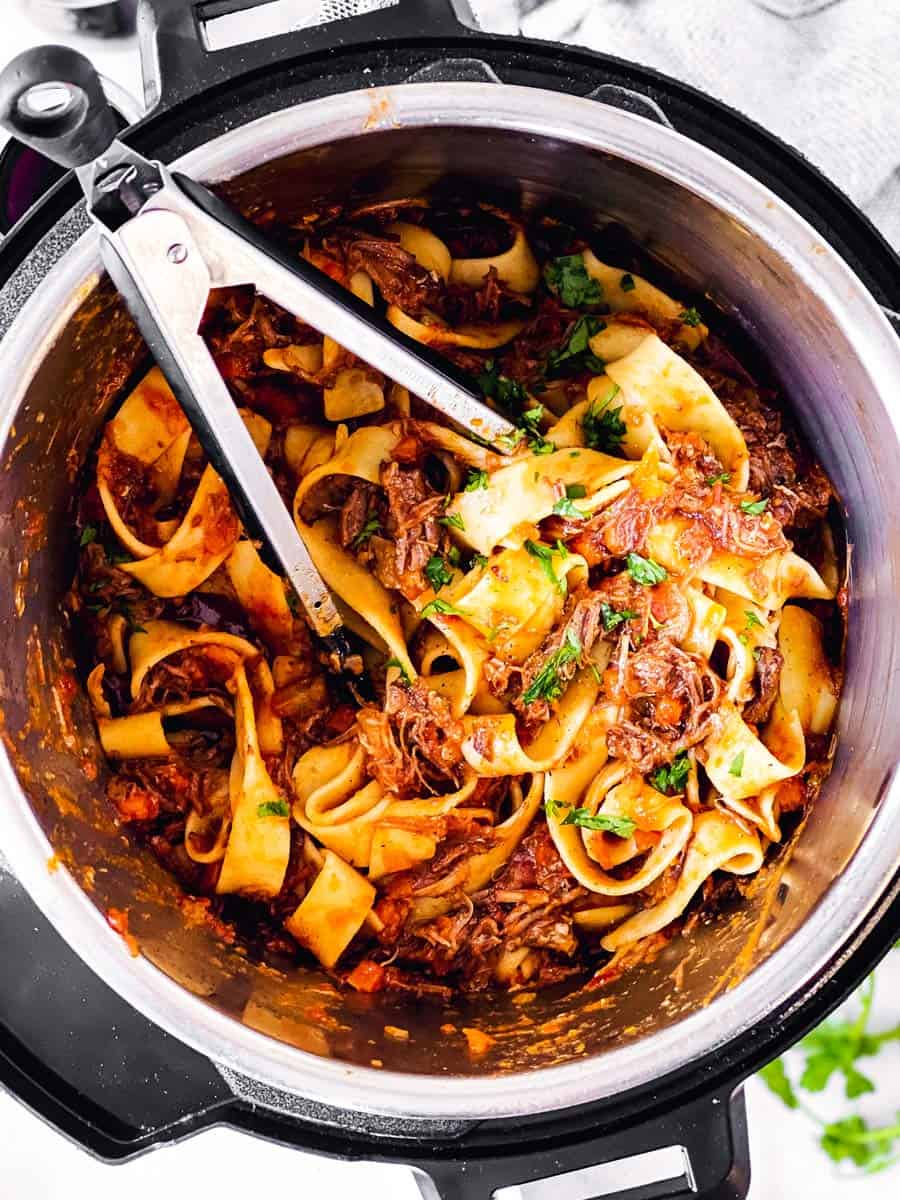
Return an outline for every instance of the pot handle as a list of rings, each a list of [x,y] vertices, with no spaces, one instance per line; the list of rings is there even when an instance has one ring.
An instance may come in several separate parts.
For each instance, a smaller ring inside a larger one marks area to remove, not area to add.
[[[169,107],[205,89],[230,82],[237,77],[283,64],[288,58],[357,47],[377,53],[379,43],[398,39],[442,43],[449,38],[460,39],[477,30],[477,21],[467,0],[398,0],[388,7],[373,8],[374,0],[356,0],[357,14],[306,28],[297,28],[299,7],[296,0],[141,0],[138,16],[138,30],[147,109]]]
[[[475,1153],[473,1157],[411,1164],[423,1200],[609,1200],[627,1196],[627,1200],[745,1200],[749,1186],[750,1171],[744,1091],[741,1087],[698,1099],[650,1121],[566,1145],[554,1144],[516,1154],[482,1158]]]

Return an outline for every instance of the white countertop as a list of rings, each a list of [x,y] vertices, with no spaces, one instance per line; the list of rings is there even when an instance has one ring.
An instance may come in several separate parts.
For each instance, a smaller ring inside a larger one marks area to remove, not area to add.
[[[289,1195],[334,1200],[357,1200],[363,1179],[367,1195],[379,1200],[421,1200],[416,1185],[403,1169],[331,1162],[270,1144],[227,1129],[217,1129],[114,1168],[97,1162],[40,1121],[10,1097],[0,1092],[0,1197],[4,1200],[123,1200],[159,1200],[160,1196],[181,1197],[214,1195],[215,1200],[246,1200],[260,1189],[261,1181],[285,1180]],[[801,1115],[788,1112],[758,1080],[751,1080],[747,1088],[754,1176],[749,1200],[793,1200],[802,1195],[818,1200],[895,1200],[900,1193],[900,1166],[878,1176],[847,1176],[832,1165],[816,1147],[813,1126]],[[101,71],[136,96],[140,96],[136,49],[133,42],[70,39],[93,58]],[[900,1044],[887,1047],[874,1065],[865,1068],[879,1084],[878,1092],[862,1108],[873,1121],[887,1122],[900,1106]],[[900,955],[898,951],[882,969],[874,1029],[900,1023]],[[27,20],[18,1],[3,0],[4,18],[3,59],[40,40],[50,40]],[[830,1091],[819,1109],[830,1116],[843,1115],[848,1106]]]

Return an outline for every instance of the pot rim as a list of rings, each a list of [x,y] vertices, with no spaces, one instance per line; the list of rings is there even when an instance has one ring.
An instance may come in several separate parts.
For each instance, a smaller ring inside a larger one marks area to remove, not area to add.
[[[53,850],[25,796],[7,755],[0,757],[2,845],[24,886],[55,928],[97,974],[146,1017],[214,1061],[274,1087],[344,1109],[397,1118],[482,1119],[542,1113],[605,1099],[655,1083],[717,1052],[778,1010],[795,1010],[854,937],[895,878],[899,859],[889,831],[900,827],[900,786],[886,785],[874,817],[855,854],[799,930],[733,990],[716,998],[710,1013],[700,1011],[649,1037],[589,1059],[529,1072],[479,1078],[417,1075],[384,1071],[320,1057],[260,1034],[194,996],[142,957],[133,959],[68,871],[46,869]],[[719,208],[777,251],[841,324],[848,327],[877,393],[881,395],[900,444],[900,409],[888,401],[900,372],[900,343],[866,287],[818,232],[777,196],[730,162],[672,129],[590,99],[514,85],[445,82],[403,84],[348,92],[285,108],[241,126],[186,154],[173,165],[206,181],[219,181],[297,150],[397,127],[471,126],[548,137],[620,157],[658,173]],[[0,345],[0,377],[19,381],[0,409],[0,438],[4,444],[37,365],[101,273],[95,234],[81,237],[37,288]],[[58,313],[49,329],[43,314]]]

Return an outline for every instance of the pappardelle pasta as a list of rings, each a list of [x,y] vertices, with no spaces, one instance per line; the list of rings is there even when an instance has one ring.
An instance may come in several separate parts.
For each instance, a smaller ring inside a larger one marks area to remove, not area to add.
[[[410,336],[445,353],[518,428],[500,451],[448,426],[419,400],[301,321],[245,289],[211,295],[202,331],[309,550],[361,651],[357,682],[331,676],[286,583],[263,562],[158,368],[149,370],[107,422],[79,508],[80,564],[70,603],[109,777],[108,793],[120,817],[179,879],[210,921],[237,933],[252,953],[280,961],[313,958],[351,988],[423,995],[547,985],[593,970],[655,935],[666,938],[723,891],[736,895],[810,804],[828,767],[829,739],[840,688],[839,562],[826,516],[832,488],[778,408],[695,310],[645,279],[639,258],[604,253],[604,231],[583,234],[548,216],[527,220],[476,201],[440,198],[330,208],[284,226],[285,239]]]

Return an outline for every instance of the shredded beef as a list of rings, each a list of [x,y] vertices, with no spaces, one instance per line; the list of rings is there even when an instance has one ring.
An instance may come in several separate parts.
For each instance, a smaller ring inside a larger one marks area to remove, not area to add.
[[[358,713],[360,740],[368,756],[368,770],[387,790],[402,796],[410,796],[423,790],[433,792],[458,786],[458,769],[462,761],[463,724],[453,717],[448,703],[432,689],[418,681],[412,685],[394,684],[388,686],[384,711],[370,705],[363,706]]]
[[[756,670],[753,682],[754,695],[743,711],[743,717],[746,722],[752,724],[761,724],[768,719],[777,696],[783,660],[782,654],[774,648],[760,647],[756,652]]]
[[[490,267],[480,288],[474,288],[464,285],[449,285],[444,288],[439,312],[451,327],[472,323],[492,324],[498,322],[507,310],[513,309],[520,312],[529,301],[519,293],[512,291],[499,277],[495,267]]]
[[[708,733],[723,692],[721,681],[701,657],[684,651],[668,639],[659,639],[634,651],[628,658],[614,698],[624,707],[624,715],[608,732],[607,743],[611,756],[627,759],[641,772],[645,773],[670,760],[677,754],[702,740]]]
[[[431,489],[420,467],[406,468],[397,462],[391,462],[383,469],[381,482],[385,492],[386,510],[383,532],[372,536],[364,548],[365,554],[371,561],[376,575],[385,586],[399,590],[410,600],[419,595],[427,586],[423,571],[430,558],[438,552],[445,539],[438,518],[444,507],[445,497]]]
[[[337,234],[345,249],[348,274],[361,270],[369,275],[387,302],[396,305],[411,315],[419,315],[424,308],[433,307],[439,296],[439,288],[434,275],[419,264],[414,257],[395,240],[371,235],[359,230],[345,230]]]

